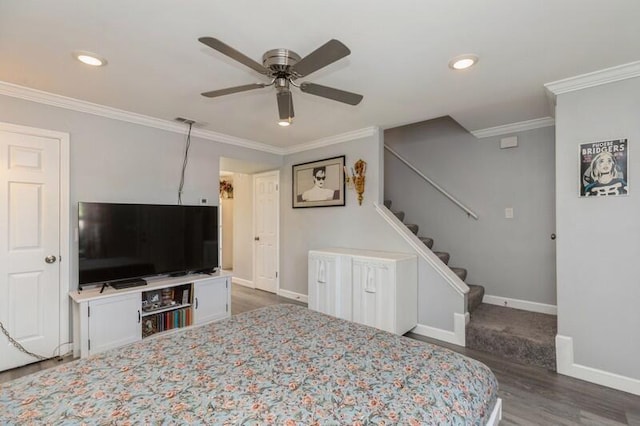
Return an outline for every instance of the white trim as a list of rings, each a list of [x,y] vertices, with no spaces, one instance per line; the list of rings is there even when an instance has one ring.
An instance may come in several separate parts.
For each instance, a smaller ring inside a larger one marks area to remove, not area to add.
[[[574,363],[573,338],[568,336],[556,335],[556,356],[557,372],[569,376],[615,389],[631,393],[636,395],[640,395],[640,380]]]
[[[555,96],[566,93],[593,87],[623,80],[631,78],[640,77],[640,61],[633,62],[589,73],[576,76],[544,84],[544,87]]]
[[[253,283],[253,281],[242,279],[234,276],[233,278],[232,276],[232,283],[236,284],[253,289],[255,289],[255,287]]]
[[[446,265],[414,234],[388,209],[384,206],[374,202],[375,208],[382,218],[394,228],[398,233],[402,237],[410,244],[419,256],[423,259],[446,280],[457,293],[462,296],[469,292],[469,287]]]
[[[325,147],[332,145],[351,141],[362,138],[376,135],[379,131],[379,127],[369,127],[365,128],[340,134],[320,139],[306,143],[287,148],[284,149],[283,155],[291,154],[309,150]]]
[[[0,95],[2,95],[90,114],[167,131],[183,134],[185,129],[184,124],[127,111],[26,87],[6,82],[0,80]],[[368,127],[362,129],[351,131],[286,148],[273,146],[268,144],[232,136],[212,131],[196,128],[192,129],[192,136],[213,141],[278,155],[286,155],[328,146],[374,135],[379,131],[379,127]]]
[[[464,347],[466,343],[465,338],[465,329],[466,321],[468,316],[466,314],[454,313],[454,331],[451,331],[420,324],[419,324],[410,331],[416,334],[432,338],[438,340],[454,344]]]
[[[308,296],[303,294],[298,293],[287,290],[279,289],[278,294],[279,296],[295,300],[309,304],[308,303]]]
[[[59,183],[60,187],[59,200],[59,244],[60,251],[59,256],[60,260],[59,275],[59,287],[60,293],[59,305],[60,309],[59,316],[59,353],[62,354],[62,348],[71,344],[69,332],[70,326],[69,310],[70,272],[70,246],[71,242],[70,225],[71,218],[70,211],[70,138],[68,133],[30,127],[0,122],[0,131],[4,131],[36,136],[58,140],[60,144],[59,161]]]
[[[555,126],[555,119],[551,117],[540,118],[493,127],[471,131],[470,133],[477,138],[485,138],[498,136],[520,132],[540,128]]]
[[[498,398],[496,401],[494,408],[492,411],[491,415],[486,424],[486,426],[498,426],[499,423],[502,418],[502,399]]]
[[[25,100],[90,114],[158,129],[182,134],[185,130],[185,125],[177,122],[161,119],[89,102],[0,81],[0,95],[4,95]],[[212,131],[194,128],[192,132],[192,136],[208,140],[280,155],[284,155],[284,149],[262,143],[236,137]]]
[[[490,295],[484,295],[483,299],[483,303],[528,311],[553,315],[557,315],[557,306],[555,305],[546,304],[517,299],[503,297]]]

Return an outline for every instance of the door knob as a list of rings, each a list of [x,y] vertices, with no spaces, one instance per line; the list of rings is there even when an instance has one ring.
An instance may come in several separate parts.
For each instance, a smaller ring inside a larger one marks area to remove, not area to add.
[[[550,240],[555,240],[556,238],[556,234],[554,233],[552,233],[550,237],[552,239]]]
[[[45,258],[45,262],[49,264],[50,264],[54,263],[57,259],[56,256],[50,255]]]
[[[261,239],[257,236],[255,237],[254,238],[255,241],[259,241]]]

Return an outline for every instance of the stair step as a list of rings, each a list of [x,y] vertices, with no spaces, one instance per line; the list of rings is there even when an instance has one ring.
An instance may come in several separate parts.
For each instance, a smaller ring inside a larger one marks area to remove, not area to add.
[[[488,352],[522,364],[544,367],[555,371],[556,367],[555,336],[557,332],[557,316],[492,305],[482,303],[471,315],[471,319],[466,328],[466,347],[472,349]]]
[[[392,213],[401,221],[403,221],[405,216],[405,213],[402,211],[393,211],[392,209]]]
[[[467,274],[467,270],[463,268],[454,267],[450,267],[451,270],[463,281],[465,281]]]
[[[416,224],[405,224],[405,225],[412,233],[417,234],[419,229],[419,226]]]
[[[419,238],[427,247],[431,249],[433,247],[434,241],[432,238],[426,237],[419,237]]]
[[[467,284],[470,290],[467,296],[467,309],[470,314],[479,307],[482,302],[485,291],[484,287],[479,285]]]
[[[391,204],[392,204],[391,200],[384,200],[383,203],[385,207],[389,209],[391,208]]]
[[[445,252],[434,251],[433,253],[437,255],[438,257],[443,263],[448,264],[450,258],[450,254]]]

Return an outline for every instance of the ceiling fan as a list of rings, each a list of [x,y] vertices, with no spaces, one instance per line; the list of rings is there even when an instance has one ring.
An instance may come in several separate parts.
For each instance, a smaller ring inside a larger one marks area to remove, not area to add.
[[[332,39],[303,58],[293,51],[283,48],[270,50],[263,54],[262,65],[217,39],[210,37],[200,37],[199,41],[217,51],[237,61],[259,73],[271,78],[271,83],[256,83],[216,90],[202,93],[202,96],[211,98],[256,89],[273,86],[277,89],[277,101],[280,119],[279,124],[285,126],[290,124],[294,116],[292,97],[290,86],[298,87],[303,92],[356,106],[363,99],[362,95],[309,82],[295,83],[297,79],[308,75],[350,54],[350,50],[340,41]]]

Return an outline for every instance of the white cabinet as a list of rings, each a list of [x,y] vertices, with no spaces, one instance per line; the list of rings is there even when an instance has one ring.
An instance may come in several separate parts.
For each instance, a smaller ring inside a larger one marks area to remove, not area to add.
[[[230,316],[231,306],[230,286],[231,274],[220,272],[213,275],[202,274],[171,278],[149,279],[147,285],[118,290],[108,287],[101,291],[101,287],[69,292],[73,302],[74,346],[74,356],[84,357],[137,341],[154,334],[188,326],[219,320]]]
[[[417,325],[417,257],[412,254],[336,248],[335,249],[315,250],[309,252],[309,308],[335,316],[402,335]]]
[[[341,266],[343,259],[340,255],[326,252],[318,252],[310,251],[308,259],[308,300],[309,308],[318,311],[347,320],[352,320],[351,292],[350,277],[343,275],[350,270]]]
[[[194,314],[194,325],[197,325],[225,318],[229,315],[230,297],[230,277],[224,277],[222,278],[212,278],[199,281],[195,287],[194,292],[193,310]]]
[[[94,300],[88,303],[88,337],[87,348],[91,355],[113,348],[141,340],[141,299],[139,294],[129,294]]]

